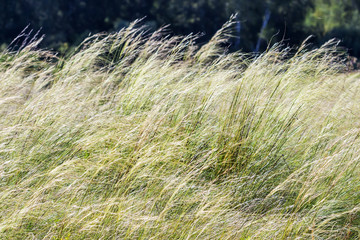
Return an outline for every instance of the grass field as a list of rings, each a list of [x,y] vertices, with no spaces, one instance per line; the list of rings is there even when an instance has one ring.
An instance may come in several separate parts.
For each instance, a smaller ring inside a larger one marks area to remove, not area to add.
[[[69,56],[59,59],[51,53],[37,48],[37,41],[17,52],[5,51],[0,56],[0,239],[263,239],[360,239],[360,74],[347,72],[335,42],[329,42],[319,49],[307,50],[306,43],[297,50],[276,46],[255,57],[240,52],[228,53],[223,48],[231,23],[227,23],[208,43],[200,48],[195,45],[196,36],[178,37],[166,37],[162,30],[149,34],[141,27],[131,26],[115,34],[91,36]]]

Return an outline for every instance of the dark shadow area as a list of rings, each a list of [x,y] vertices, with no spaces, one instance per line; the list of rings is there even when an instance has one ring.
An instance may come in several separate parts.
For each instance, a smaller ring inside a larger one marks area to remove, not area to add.
[[[45,36],[41,46],[61,52],[65,52],[73,46],[77,45],[89,35],[101,32],[113,32],[127,26],[130,22],[144,17],[143,23],[154,29],[168,25],[169,34],[186,35],[193,33],[202,33],[199,43],[208,41],[211,37],[229,18],[232,14],[237,13],[237,20],[231,33],[230,50],[240,50],[248,52],[261,52],[274,43],[281,41],[286,45],[293,46],[298,45],[310,35],[316,36],[316,44],[318,45],[333,37],[343,40],[342,46],[350,49],[350,54],[360,57],[360,49],[358,42],[360,30],[358,26],[360,1],[352,0],[341,1],[307,0],[228,0],[221,1],[209,0],[185,0],[181,1],[169,0],[124,0],[120,1],[110,0],[80,0],[76,1],[64,0],[51,1],[47,0],[0,0],[0,6],[2,10],[0,14],[0,41],[3,49],[9,44],[28,26],[28,32],[32,29],[31,36],[38,32],[36,37]],[[19,47],[31,37],[30,36],[21,36],[14,42],[12,47]]]

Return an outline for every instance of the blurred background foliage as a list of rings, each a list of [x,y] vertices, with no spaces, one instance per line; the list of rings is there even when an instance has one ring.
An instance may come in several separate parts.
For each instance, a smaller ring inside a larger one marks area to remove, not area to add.
[[[42,46],[62,52],[78,44],[88,35],[100,32],[109,32],[116,31],[126,26],[133,20],[145,17],[143,22],[153,29],[169,24],[168,28],[172,34],[186,35],[190,33],[203,33],[203,37],[199,38],[200,43],[205,42],[228,20],[231,14],[238,13],[237,17],[238,23],[234,25],[233,33],[234,37],[231,41],[231,49],[252,52],[263,51],[267,46],[279,41],[291,46],[299,44],[310,35],[313,35],[312,41],[315,45],[319,45],[332,38],[337,38],[343,41],[342,45],[349,49],[351,55],[360,56],[360,0],[220,0],[122,0],[118,1],[109,0],[0,0],[0,27],[1,31],[0,42],[3,48],[18,36],[25,27],[29,25],[28,31],[32,28],[36,33],[39,29],[41,34],[46,34]],[[19,38],[13,45],[19,44],[23,39]]]

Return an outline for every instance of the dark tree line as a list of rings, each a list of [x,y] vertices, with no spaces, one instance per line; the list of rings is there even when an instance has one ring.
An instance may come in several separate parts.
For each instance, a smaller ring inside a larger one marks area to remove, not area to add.
[[[171,30],[174,34],[205,33],[201,41],[205,41],[215,33],[229,18],[231,14],[238,13],[237,17],[238,23],[234,28],[234,37],[232,47],[246,51],[263,50],[270,42],[282,41],[290,45],[300,44],[310,34],[315,35],[315,42],[320,43],[331,37],[338,37],[343,39],[346,44],[355,54],[360,55],[360,47],[358,51],[353,40],[358,38],[359,29],[356,25],[358,18],[360,6],[360,0],[221,0],[118,0],[0,0],[0,28],[2,32],[0,36],[0,42],[9,43],[28,25],[36,31],[40,28],[42,33],[46,35],[44,45],[48,47],[58,49],[65,44],[70,45],[77,44],[89,34],[106,31],[115,31],[125,26],[133,20],[145,17],[144,22],[156,28],[169,24]],[[332,10],[335,14],[328,14]]]

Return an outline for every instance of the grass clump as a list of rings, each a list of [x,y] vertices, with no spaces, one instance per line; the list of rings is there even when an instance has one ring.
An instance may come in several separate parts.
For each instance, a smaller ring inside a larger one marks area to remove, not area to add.
[[[52,53],[36,49],[36,42],[16,53],[3,52],[0,59],[0,238],[8,239],[357,239],[360,234],[360,172],[358,167],[360,152],[359,125],[360,107],[356,104],[360,101],[358,75],[339,73],[343,67],[334,41],[314,50],[305,50],[305,45],[295,51],[275,46],[259,56],[251,57],[240,52],[228,53],[221,47],[226,39],[230,23],[226,24],[208,44],[198,48],[194,43],[197,36],[177,37],[166,37],[161,30],[151,34],[135,24],[111,35],[95,35],[85,40],[73,54],[59,60]]]

